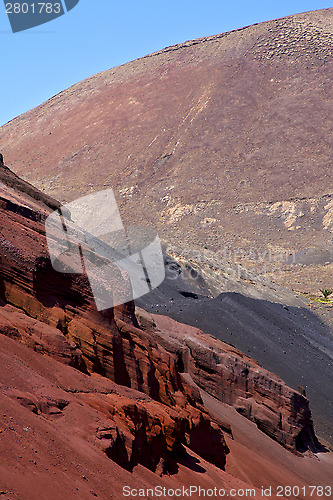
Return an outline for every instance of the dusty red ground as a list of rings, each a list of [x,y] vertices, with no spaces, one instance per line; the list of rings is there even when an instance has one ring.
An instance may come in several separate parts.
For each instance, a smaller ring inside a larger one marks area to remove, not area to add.
[[[256,426],[210,396],[204,395],[205,405],[215,417],[230,421],[233,429],[233,439],[226,437],[231,451],[227,461],[226,472],[221,471],[189,450],[178,466],[178,471],[171,475],[162,477],[139,465],[130,474],[106,456],[96,435],[96,429],[110,425],[110,420],[87,404],[81,394],[101,394],[114,391],[120,398],[142,399],[142,394],[116,385],[110,381],[100,377],[89,377],[71,368],[33,351],[13,340],[0,335],[0,379],[2,395],[0,405],[0,450],[2,458],[0,469],[0,488],[3,499],[22,499],[26,500],[74,498],[91,499],[95,497],[102,499],[123,498],[122,489],[125,484],[137,488],[145,488],[159,485],[172,488],[195,485],[207,488],[257,488],[282,485],[314,485],[331,483],[332,454],[308,455],[304,457],[295,456],[260,432]],[[28,395],[48,402],[50,406],[44,405],[44,411],[33,412],[31,407],[25,407],[21,398]],[[58,401],[66,401],[67,406],[61,410],[51,404]],[[256,498],[262,498],[258,491]]]

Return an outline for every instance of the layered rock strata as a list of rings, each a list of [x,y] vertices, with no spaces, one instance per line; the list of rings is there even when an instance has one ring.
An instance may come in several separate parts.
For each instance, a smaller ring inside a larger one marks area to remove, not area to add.
[[[148,313],[137,307],[137,316],[140,326],[147,331],[169,352],[176,355],[178,370],[182,373],[187,375],[198,386],[222,402],[235,407],[238,412],[255,423],[264,432],[287,448],[293,450],[303,451],[309,448],[316,451],[320,446],[314,432],[309,403],[305,396],[287,386],[278,376],[265,370],[255,361],[231,346],[189,325],[185,325],[167,317]]]

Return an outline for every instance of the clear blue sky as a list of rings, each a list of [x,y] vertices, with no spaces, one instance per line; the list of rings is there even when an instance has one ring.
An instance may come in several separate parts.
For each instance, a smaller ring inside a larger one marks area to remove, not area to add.
[[[1,53],[0,100],[0,125],[41,103],[53,95],[87,77],[99,72],[124,63],[167,46],[187,40],[219,33],[251,24],[296,13],[331,7],[331,1],[311,0],[270,1],[233,0],[182,0],[156,1],[81,0],[77,6],[65,15],[39,27],[15,34],[11,32],[3,1],[0,0],[0,49]]]

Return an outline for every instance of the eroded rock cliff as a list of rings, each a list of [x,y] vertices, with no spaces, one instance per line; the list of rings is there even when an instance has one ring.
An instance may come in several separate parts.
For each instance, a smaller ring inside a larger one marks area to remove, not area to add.
[[[151,399],[141,402],[121,399],[109,393],[81,395],[86,403],[109,417],[111,423],[98,430],[98,438],[105,453],[130,471],[138,462],[153,470],[169,471],[184,445],[217,466],[223,469],[228,451],[221,426],[214,422],[205,409],[198,390],[191,381],[226,403],[234,406],[246,417],[256,422],[259,428],[289,449],[302,451],[317,447],[307,399],[285,386],[281,380],[259,367],[254,361],[213,338],[166,318],[141,315],[139,325],[132,303],[102,312],[96,310],[87,278],[84,274],[62,274],[53,270],[48,254],[44,226],[44,222],[51,208],[58,206],[51,199],[43,200],[43,195],[30,186],[28,191],[16,188],[16,179],[2,164],[0,172],[2,180],[0,187],[1,258],[0,265],[0,318],[1,332],[40,353],[50,356],[87,374],[97,374],[144,394]],[[44,403],[29,396],[17,396],[35,412],[43,411]]]
[[[11,177],[9,169],[5,169],[4,183],[0,187],[1,251],[0,272],[0,323],[1,333],[24,344],[37,352],[50,356],[87,374],[98,374],[111,380],[118,384],[138,391],[150,397],[149,401],[124,400],[111,394],[93,394],[82,396],[87,404],[109,417],[111,424],[98,430],[98,437],[106,454],[125,468],[130,470],[139,463],[155,471],[158,465],[161,472],[168,472],[185,445],[219,467],[223,469],[228,451],[221,428],[213,422],[204,408],[198,391],[190,386],[177,370],[176,357],[168,352],[147,333],[140,329],[135,318],[133,304],[126,304],[116,309],[110,309],[102,313],[96,310],[87,277],[83,275],[63,274],[53,270],[49,257],[43,223],[49,212],[52,200],[46,206],[41,192],[34,196],[34,187],[27,193],[15,189],[15,177]],[[34,412],[49,413],[49,406],[58,408],[57,404],[27,394],[16,397]]]
[[[293,450],[303,451],[309,448],[315,451],[320,446],[314,432],[309,403],[305,396],[287,386],[280,378],[264,369],[255,361],[231,346],[189,325],[185,325],[165,316],[150,314],[137,307],[137,316],[140,326],[148,331],[168,351],[177,357],[177,364],[179,371],[191,377],[195,384],[219,400],[236,408],[238,412],[255,423],[264,432],[287,448]]]

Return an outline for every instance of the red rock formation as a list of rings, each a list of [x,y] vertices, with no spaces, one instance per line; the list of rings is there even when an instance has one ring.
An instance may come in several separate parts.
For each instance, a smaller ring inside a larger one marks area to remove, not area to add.
[[[179,372],[188,372],[197,384],[222,401],[235,406],[244,416],[256,422],[259,428],[288,448],[302,450],[316,445],[308,402],[304,397],[289,388],[277,377],[263,370],[250,359],[221,342],[194,329],[177,323],[170,319],[157,317],[149,322],[145,332],[139,328],[134,313],[134,306],[130,303],[104,313],[96,312],[87,279],[82,275],[66,275],[54,271],[49,260],[42,221],[47,215],[47,207],[41,208],[40,195],[31,198],[32,191],[24,195],[24,203],[18,197],[17,192],[7,185],[1,192],[2,254],[1,272],[2,280],[2,298],[7,304],[1,314],[3,332],[18,338],[27,345],[90,373],[96,372],[113,380],[117,383],[146,393],[156,400],[169,406],[194,407],[201,404],[200,399]],[[194,431],[189,441],[197,452],[205,441],[200,440]],[[209,423],[198,419],[198,427],[209,429]],[[153,320],[160,326],[161,330],[153,329]]]
[[[75,275],[66,276],[52,270],[47,253],[43,222],[49,210],[38,195],[15,190],[15,180],[9,185],[0,184],[0,345],[0,363],[1,407],[0,440],[1,452],[7,461],[0,469],[1,486],[8,496],[28,500],[45,497],[46,490],[48,499],[73,498],[79,493],[83,499],[98,495],[103,499],[109,498],[111,489],[117,498],[122,498],[122,485],[157,485],[156,477],[162,475],[161,484],[171,487],[196,484],[200,472],[200,486],[221,486],[229,494],[232,488],[247,489],[248,485],[222,472],[228,451],[222,428],[232,435],[230,427],[218,417],[209,417],[198,390],[191,381],[190,374],[195,382],[217,396],[222,373],[229,382],[225,385],[228,402],[238,407],[251,418],[253,414],[264,431],[290,448],[296,446],[295,433],[307,432],[309,421],[305,417],[302,428],[302,413],[292,400],[283,413],[281,430],[272,435],[272,422],[279,404],[288,403],[289,390],[277,378],[261,369],[250,359],[205,335],[164,318],[146,316],[138,323],[131,303],[102,314],[96,311],[86,277]],[[303,478],[300,467],[296,466],[297,478]],[[308,402],[303,398],[305,416]],[[265,416],[267,406],[274,412]],[[248,377],[241,371],[246,367],[249,371]],[[286,423],[289,418],[291,437]],[[255,497],[263,498],[258,489]],[[253,410],[249,415],[249,400]]]
[[[165,316],[151,315],[137,307],[137,317],[142,328],[147,330],[166,350],[177,356],[178,367],[180,371],[189,375],[197,385],[219,400],[236,408],[238,412],[257,424],[258,428],[289,449],[303,451],[309,448],[315,451],[319,445],[314,433],[310,409],[308,400],[302,395],[289,387],[278,377],[259,366],[255,361],[229,345],[209,335],[205,334],[198,329],[178,322]]]
[[[191,485],[207,489],[224,488],[226,496],[231,496],[231,490],[255,489],[255,498],[262,499],[261,484],[273,486],[272,498],[276,498],[275,487],[279,484],[326,484],[332,461],[325,458],[296,457],[258,431],[250,432],[253,442],[247,449],[241,442],[227,438],[234,452],[228,474],[185,447],[177,457],[166,450],[177,446],[184,436],[184,430],[188,425],[178,413],[178,407],[172,409],[153,401],[149,396],[118,385],[103,377],[96,375],[90,376],[30,349],[13,339],[0,334],[0,453],[3,458],[0,469],[0,492],[5,499],[43,500],[76,499],[90,500],[96,496],[102,500],[123,498],[123,489],[125,485],[138,489],[159,487],[188,489]],[[265,450],[265,459],[254,471],[237,462],[243,459],[248,465],[256,461]],[[251,421],[246,425],[237,423],[237,432],[246,438]],[[208,441],[206,445],[214,449],[217,444]],[[261,450],[263,437],[267,440]],[[217,409],[221,404],[214,399]],[[162,474],[168,468],[170,474]],[[240,420],[247,420],[238,415]]]

